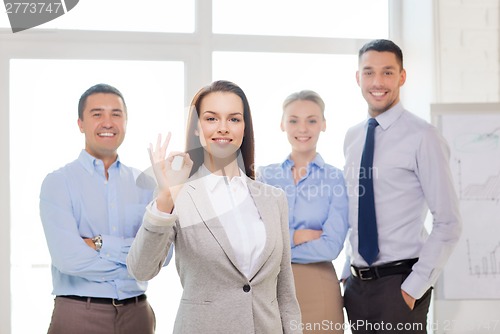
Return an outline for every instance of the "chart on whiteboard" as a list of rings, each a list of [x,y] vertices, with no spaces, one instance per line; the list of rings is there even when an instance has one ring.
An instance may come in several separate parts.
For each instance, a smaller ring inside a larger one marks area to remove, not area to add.
[[[440,123],[443,136],[447,139],[451,150],[450,165],[459,199],[461,212],[464,225],[461,239],[446,266],[443,273],[444,297],[448,299],[500,299],[500,114],[483,114],[443,115]]]

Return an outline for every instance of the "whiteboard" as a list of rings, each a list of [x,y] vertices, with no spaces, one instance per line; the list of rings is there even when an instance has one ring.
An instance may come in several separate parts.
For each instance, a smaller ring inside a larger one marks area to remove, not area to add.
[[[482,104],[436,104],[431,106],[432,120],[449,144],[450,150],[450,166],[458,196],[463,223],[463,233],[455,249],[444,269],[442,279],[443,299],[500,299],[500,103],[484,103]]]

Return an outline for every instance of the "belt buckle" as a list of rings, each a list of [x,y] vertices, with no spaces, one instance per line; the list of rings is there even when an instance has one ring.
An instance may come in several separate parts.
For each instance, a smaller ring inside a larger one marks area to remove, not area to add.
[[[116,307],[122,306],[126,303],[122,300],[122,301],[114,299],[112,299],[112,305]]]
[[[359,278],[364,281],[370,280],[374,279],[374,276],[364,276],[363,272],[364,273],[367,273],[371,271],[371,269],[369,268],[358,268],[358,270]]]

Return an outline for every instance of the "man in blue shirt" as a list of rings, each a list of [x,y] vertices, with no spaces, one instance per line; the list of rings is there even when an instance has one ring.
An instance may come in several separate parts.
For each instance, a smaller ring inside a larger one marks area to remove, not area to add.
[[[126,265],[126,256],[142,220],[146,205],[152,200],[152,188],[138,182],[140,172],[124,165],[118,157],[117,150],[124,140],[127,122],[127,108],[122,94],[114,87],[100,83],[90,88],[81,96],[78,107],[78,123],[80,130],[85,136],[85,148],[76,160],[47,175],[42,185],[40,197],[40,214],[52,261],[53,294],[57,297],[48,334],[108,333],[155,333],[155,317],[144,293],[148,283],[136,281],[129,275]]]

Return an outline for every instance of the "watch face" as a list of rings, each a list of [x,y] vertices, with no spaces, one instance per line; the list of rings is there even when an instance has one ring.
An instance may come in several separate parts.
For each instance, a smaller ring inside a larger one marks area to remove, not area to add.
[[[91,240],[93,241],[97,251],[99,251],[102,247],[102,238],[100,235],[95,237]]]

